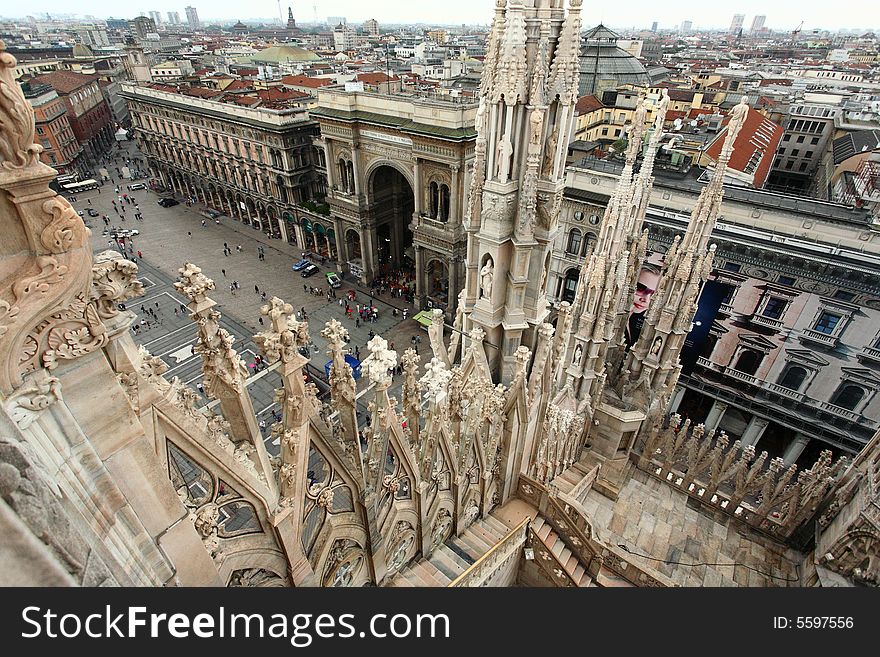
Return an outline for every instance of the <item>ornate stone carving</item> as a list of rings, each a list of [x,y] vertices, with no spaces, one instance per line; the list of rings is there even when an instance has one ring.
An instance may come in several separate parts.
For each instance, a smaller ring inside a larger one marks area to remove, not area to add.
[[[310,341],[307,322],[297,321],[293,316],[293,307],[277,297],[273,297],[268,304],[262,306],[261,313],[270,319],[270,329],[255,335],[254,339],[263,351],[270,363],[279,360],[285,363],[289,362],[297,356],[299,347],[307,345]]]
[[[144,291],[142,283],[137,278],[138,268],[136,264],[123,258],[120,254],[114,251],[108,250],[95,256],[92,272],[92,299],[95,304],[99,317],[107,319],[118,314],[118,304],[142,295]]]
[[[23,373],[34,370],[41,364],[49,370],[55,369],[61,360],[72,360],[99,349],[105,345],[107,340],[106,330],[94,305],[89,303],[85,293],[80,293],[67,308],[50,316],[39,324],[29,333],[19,365],[19,370]]]
[[[273,572],[262,568],[251,568],[245,569],[237,570],[231,575],[228,586],[233,587],[263,588],[278,587],[286,587],[287,583],[284,578]]]
[[[43,147],[34,143],[35,130],[33,109],[24,97],[19,85],[12,75],[17,64],[15,58],[6,51],[6,44],[0,39],[0,124],[3,128],[4,135],[0,142],[0,165],[5,169],[23,168],[36,164]]]
[[[89,232],[84,228],[82,220],[67,200],[60,196],[56,196],[42,203],[42,210],[53,217],[41,232],[40,240],[44,248],[52,253],[63,253],[73,248],[82,247]]]
[[[366,372],[370,381],[378,386],[388,387],[391,382],[391,376],[388,371],[397,365],[397,356],[396,352],[389,350],[387,341],[380,336],[378,334],[366,344],[370,354],[362,363],[362,368],[366,368]]]
[[[46,409],[52,404],[61,400],[61,385],[59,379],[50,375],[42,368],[26,379],[24,385],[9,397],[5,403],[6,411],[19,428],[23,430],[28,428],[39,416]]]

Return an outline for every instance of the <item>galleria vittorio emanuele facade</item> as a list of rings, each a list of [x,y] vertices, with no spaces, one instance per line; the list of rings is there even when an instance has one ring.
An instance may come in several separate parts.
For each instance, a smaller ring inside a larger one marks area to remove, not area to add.
[[[0,47],[0,354],[0,582],[6,585],[269,586],[510,586],[607,587],[876,585],[880,574],[880,433],[849,461],[823,450],[809,467],[798,467],[667,411],[681,373],[680,356],[716,251],[709,238],[722,207],[724,170],[748,106],[733,108],[718,164],[661,261],[649,259],[645,221],[666,98],[648,123],[643,102],[635,112],[625,160],[573,298],[551,309],[545,292],[564,188],[566,136],[571,133],[579,82],[580,0],[496,0],[476,119],[476,141],[463,222],[467,248],[457,311],[451,321],[437,308],[428,335],[431,352],[396,351],[375,335],[362,362],[368,417],[358,417],[354,376],[345,358],[346,328],[334,319],[321,326],[301,321],[284,298],[267,299],[256,343],[284,384],[275,393],[283,412],[271,431],[281,444],[277,458],[266,451],[247,386],[248,372],[211,296],[215,286],[196,263],[180,263],[178,289],[196,326],[206,394],[218,403],[202,407],[194,390],[168,372],[168,364],[132,341],[130,304],[143,294],[137,265],[111,250],[93,254],[86,226],[68,202],[48,188],[56,172],[39,161],[32,112],[12,77],[14,59]],[[314,385],[304,382],[302,348],[319,332],[329,344],[331,402],[319,402]],[[652,272],[652,297],[635,334],[630,321],[633,299],[649,285],[642,272]],[[401,399],[389,395],[390,371],[401,364],[405,375]]]

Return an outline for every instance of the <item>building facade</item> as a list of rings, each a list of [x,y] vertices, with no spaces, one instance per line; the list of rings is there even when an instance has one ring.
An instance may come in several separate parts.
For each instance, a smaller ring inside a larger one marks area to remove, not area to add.
[[[464,258],[467,243],[463,220],[468,180],[465,173],[473,156],[476,105],[410,98],[404,95],[386,95],[321,89],[318,93],[318,107],[309,113],[320,123],[321,140],[327,164],[327,198],[337,234],[342,237],[339,259],[345,270],[366,282],[392,268],[411,267],[415,270],[418,303],[453,311],[456,293],[463,286]]]
[[[802,103],[791,105],[783,123],[784,133],[775,157],[768,182],[769,188],[807,192],[816,188],[815,182],[817,169],[835,133],[835,121],[841,112],[840,108],[827,105]]]
[[[35,142],[42,146],[40,157],[42,162],[58,170],[60,174],[84,173],[84,167],[79,158],[83,150],[76,139],[69,121],[64,103],[55,90],[47,85],[24,83],[22,87],[25,97],[33,109],[35,124]]]
[[[200,28],[200,22],[198,14],[197,9],[191,6],[187,6],[185,9],[186,16],[188,24],[191,30],[196,30]]]
[[[67,111],[67,117],[77,141],[83,147],[86,158],[95,161],[99,159],[100,155],[112,146],[114,131],[111,112],[99,86],[99,79],[97,75],[89,75],[60,70],[34,77],[34,81],[51,86],[58,94],[64,103]]]
[[[150,166],[151,174],[164,187],[198,200],[267,234],[309,248],[299,219],[300,205],[323,196],[320,155],[313,144],[318,126],[303,109],[285,109],[249,108],[181,94],[169,87],[159,89],[124,83],[121,93],[129,105],[135,137]],[[322,250],[331,249],[332,243],[320,245]]]

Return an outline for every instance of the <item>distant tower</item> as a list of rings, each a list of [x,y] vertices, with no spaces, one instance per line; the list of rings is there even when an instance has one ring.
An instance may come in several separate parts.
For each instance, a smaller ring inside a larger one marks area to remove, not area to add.
[[[185,9],[188,24],[191,29],[195,30],[200,28],[200,23],[198,15],[196,8],[188,5]]]
[[[287,30],[296,30],[296,25],[295,21],[293,17],[292,8],[290,5],[288,9]]]
[[[762,15],[756,15],[753,20],[751,27],[751,33],[756,33],[760,32],[763,28],[766,20],[766,16]]]
[[[658,22],[656,21],[652,22],[651,31],[652,32],[656,33],[658,28]]]
[[[735,34],[739,33],[742,29],[745,17],[745,15],[741,14],[734,14],[729,31],[731,34]]]
[[[535,347],[537,329],[548,315],[545,293],[552,243],[558,229],[558,217],[564,185],[564,158],[573,122],[578,86],[580,15],[581,0],[571,0],[567,16],[561,2],[538,0],[526,7],[522,0],[496,0],[495,16],[489,37],[476,119],[477,140],[465,225],[469,234],[468,243],[466,284],[461,300],[469,331],[478,327],[484,331],[486,342],[496,346],[488,356],[494,380],[511,381],[515,372],[517,348],[522,345]]]

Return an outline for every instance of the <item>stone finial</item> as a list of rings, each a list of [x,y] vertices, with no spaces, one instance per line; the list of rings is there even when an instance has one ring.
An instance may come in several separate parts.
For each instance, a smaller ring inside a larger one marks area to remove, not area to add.
[[[327,322],[324,329],[322,329],[321,334],[328,342],[329,354],[331,355],[342,350],[348,338],[348,332],[339,321],[334,318]]]
[[[436,404],[440,404],[445,400],[447,393],[447,385],[452,377],[452,373],[439,358],[435,357],[425,365],[426,373],[420,380],[420,385],[427,399]]]
[[[309,343],[308,326],[307,322],[300,322],[292,317],[293,310],[292,306],[277,297],[273,297],[270,302],[261,307],[261,314],[270,318],[270,329],[255,335],[254,339],[271,362],[279,360],[286,363],[295,358],[298,348]]]
[[[362,363],[362,368],[366,368],[368,378],[373,383],[379,386],[386,386],[391,384],[391,375],[387,372],[397,364],[397,356],[396,352],[389,350],[387,341],[378,334],[366,344],[370,354]]]
[[[175,289],[192,302],[200,303],[206,299],[207,292],[215,289],[214,281],[203,274],[201,268],[191,263],[186,263],[185,266],[178,270],[180,275],[181,280],[174,283]]]

